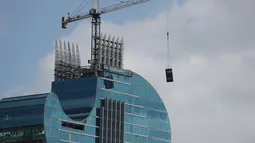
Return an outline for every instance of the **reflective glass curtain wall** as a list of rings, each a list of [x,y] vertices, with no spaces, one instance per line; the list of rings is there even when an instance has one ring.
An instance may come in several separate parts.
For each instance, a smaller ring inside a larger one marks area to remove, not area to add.
[[[114,100],[107,98],[101,100],[101,105],[99,117],[100,119],[99,132],[100,130],[99,137],[99,143],[124,143],[124,102],[119,102],[121,101]]]

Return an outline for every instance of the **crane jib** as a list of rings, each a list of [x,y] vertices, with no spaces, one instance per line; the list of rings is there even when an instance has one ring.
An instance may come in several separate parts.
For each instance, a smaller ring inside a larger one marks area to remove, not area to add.
[[[97,14],[99,15],[115,11],[125,8],[135,5],[150,1],[151,0],[130,0],[126,1],[119,3],[103,8],[101,8]],[[94,16],[90,14],[92,13],[86,13],[86,14],[70,17],[70,16],[62,18],[62,27],[66,28],[68,23],[69,23],[85,19],[93,17]],[[91,11],[93,9],[92,7]]]

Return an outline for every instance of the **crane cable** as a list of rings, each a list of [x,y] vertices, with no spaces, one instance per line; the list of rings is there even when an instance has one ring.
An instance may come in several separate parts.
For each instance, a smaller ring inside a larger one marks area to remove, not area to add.
[[[170,7],[169,9],[169,5],[168,1],[170,0],[165,0],[166,4],[165,2],[166,8],[166,30],[167,34],[166,32],[167,36],[166,34],[167,38],[167,67],[170,68],[171,67],[170,52],[170,40],[169,36],[170,38],[169,31],[169,11]]]
[[[83,3],[78,6],[76,10],[75,8],[75,11],[70,14],[70,16],[75,16],[84,8],[86,4],[89,4],[87,3],[91,0],[84,0]]]

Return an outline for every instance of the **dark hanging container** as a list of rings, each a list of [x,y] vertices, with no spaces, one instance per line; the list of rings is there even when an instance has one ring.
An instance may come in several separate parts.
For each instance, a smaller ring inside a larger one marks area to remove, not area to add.
[[[167,68],[169,69],[165,69],[166,73],[166,81],[169,82],[173,82],[173,72],[172,68]]]

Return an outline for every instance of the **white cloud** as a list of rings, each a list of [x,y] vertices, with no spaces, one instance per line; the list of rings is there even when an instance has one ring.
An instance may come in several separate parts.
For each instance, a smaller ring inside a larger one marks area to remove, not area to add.
[[[175,83],[165,83],[164,67],[166,67],[165,14],[161,13],[157,17],[143,19],[118,25],[108,21],[103,21],[102,30],[107,33],[118,36],[123,36],[125,41],[125,68],[131,69],[136,72],[142,75],[152,83],[158,91],[165,102],[171,118],[172,130],[172,138],[174,143],[194,142],[199,143],[224,143],[228,142],[235,143],[243,142],[248,143],[254,143],[255,139],[253,135],[255,127],[254,121],[255,117],[254,113],[255,107],[255,90],[253,84],[255,80],[255,69],[254,65],[255,59],[254,41],[255,35],[254,27],[255,23],[254,14],[255,12],[253,0],[234,1],[232,0],[188,0],[180,7],[172,7],[170,15],[171,51],[171,55],[174,72]],[[90,24],[87,22],[81,22],[71,35],[62,38],[73,40],[80,44],[82,57],[85,64],[89,58],[90,52]],[[41,91],[45,90],[49,91],[50,81],[52,80],[53,58],[52,52],[41,62],[37,81],[40,85],[35,85],[35,90]]]

